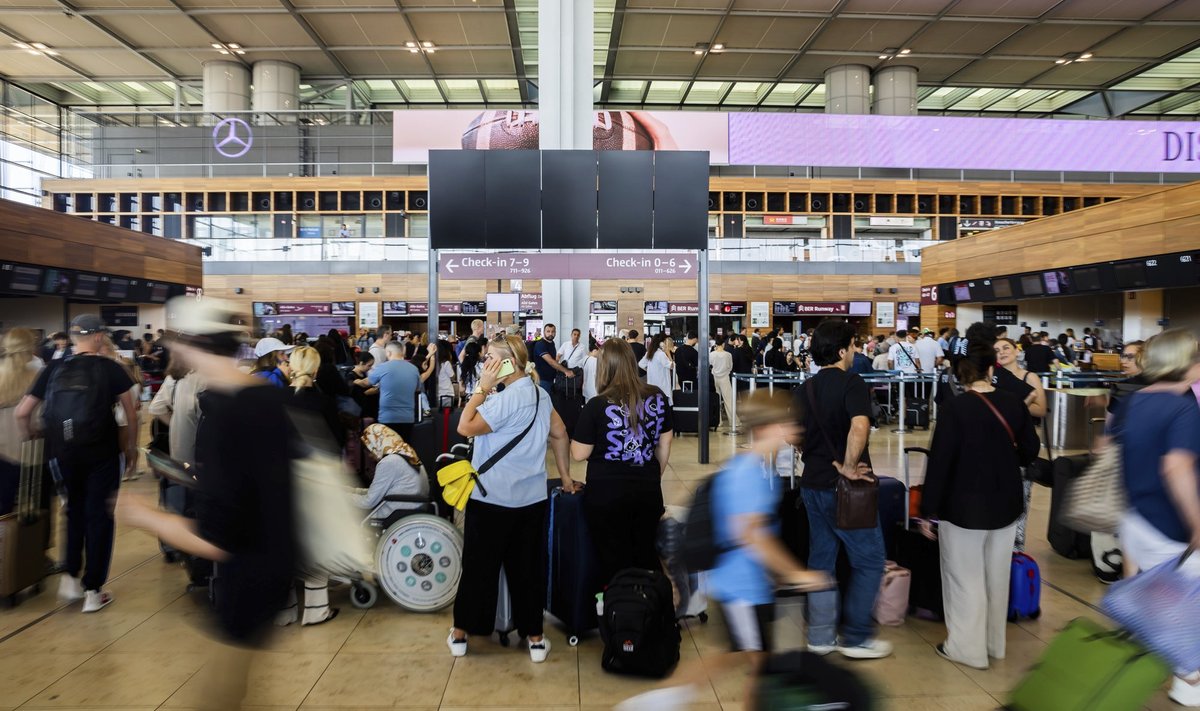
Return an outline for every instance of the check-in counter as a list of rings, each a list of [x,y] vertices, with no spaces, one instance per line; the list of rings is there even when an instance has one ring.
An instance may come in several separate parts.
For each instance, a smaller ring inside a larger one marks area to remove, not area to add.
[[[1091,446],[1094,436],[1101,432],[1102,424],[1092,420],[1103,419],[1105,415],[1106,396],[1110,393],[1106,388],[1094,387],[1082,387],[1064,388],[1053,387],[1045,389],[1049,408],[1048,417],[1048,426],[1051,449],[1057,452],[1064,450],[1074,450],[1087,451]]]

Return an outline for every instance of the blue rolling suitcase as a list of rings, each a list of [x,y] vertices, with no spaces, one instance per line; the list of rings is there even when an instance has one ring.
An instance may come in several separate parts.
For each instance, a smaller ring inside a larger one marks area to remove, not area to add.
[[[598,568],[583,509],[583,495],[567,493],[550,481],[552,487],[548,507],[548,565],[546,610],[565,627],[570,646],[578,645],[579,635],[598,628],[594,591],[599,589],[600,583],[596,578]]]
[[[1040,595],[1041,583],[1039,566],[1032,557],[1023,553],[1013,553],[1010,582],[1009,621],[1015,621],[1022,618],[1037,619],[1040,615]]]

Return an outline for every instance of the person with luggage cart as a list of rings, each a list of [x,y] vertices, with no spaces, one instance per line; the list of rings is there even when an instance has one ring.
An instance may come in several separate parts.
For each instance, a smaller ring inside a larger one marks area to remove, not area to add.
[[[810,528],[809,567],[834,575],[839,549],[844,547],[852,572],[843,600],[840,637],[837,636],[837,607],[810,609],[808,651],[823,655],[836,651],[852,659],[879,659],[892,654],[892,644],[875,637],[874,606],[884,572],[885,560],[884,540],[878,519],[872,528],[839,528],[837,487],[873,480],[868,445],[871,412],[869,387],[859,375],[849,372],[854,360],[856,334],[853,326],[843,321],[827,320],[820,323],[813,334],[811,350],[819,371],[792,394],[805,433],[802,457],[805,467],[800,486]]]
[[[698,685],[707,684],[710,678],[748,664],[754,672],[748,680],[743,702],[746,708],[755,708],[757,674],[772,653],[776,590],[782,587],[797,592],[829,591],[834,585],[830,573],[805,568],[795,559],[779,537],[778,509],[780,495],[766,462],[782,447],[793,445],[799,438],[800,431],[785,395],[759,390],[750,396],[739,412],[739,420],[750,435],[750,451],[733,457],[709,482],[710,537],[716,564],[708,573],[708,596],[719,603],[730,652],[685,665],[672,678],[675,684],[630,698],[614,707],[619,711],[659,711],[685,708],[695,698]],[[698,514],[695,502],[688,521]]]
[[[553,409],[549,397],[540,389],[523,340],[516,336],[499,336],[491,341],[478,385],[466,402],[457,431],[465,437],[474,437],[472,462],[477,470],[503,452],[479,478],[466,506],[461,580],[454,606],[454,624],[446,641],[453,658],[467,654],[468,635],[489,636],[494,628],[499,592],[497,583],[503,566],[512,600],[512,616],[520,636],[526,638],[533,663],[545,662],[551,645],[543,633],[543,610],[546,600],[546,569],[543,565],[547,498],[546,448],[553,452],[564,492],[575,493],[580,487],[570,476],[569,441],[564,423]]]
[[[132,378],[119,363],[100,355],[107,337],[107,328],[100,318],[88,313],[74,318],[69,329],[75,355],[54,361],[40,373],[28,395],[17,405],[16,420],[25,440],[34,437],[33,414],[40,404],[45,403],[42,420],[51,459],[51,471],[67,492],[67,538],[65,571],[60,583],[59,597],[68,601],[84,600],[83,612],[97,612],[112,602],[112,595],[102,589],[109,573],[115,529],[110,503],[119,486],[123,468],[130,475],[137,463],[137,419]],[[113,409],[119,405],[129,426],[119,429]]]
[[[1014,565],[1013,549],[1018,520],[1024,511],[1022,467],[1029,464],[1041,448],[1030,413],[1021,399],[992,385],[997,353],[991,339],[973,337],[969,331],[967,354],[958,364],[958,377],[966,392],[945,402],[933,435],[921,504],[920,533],[939,542],[947,639],[935,649],[939,655],[953,662],[978,669],[988,669],[990,659],[1003,660],[1006,653],[1006,628],[1010,610],[1010,582]]]
[[[600,394],[588,401],[580,415],[571,444],[572,459],[587,462],[587,486],[584,492],[584,511],[598,560],[598,593],[618,571],[626,568],[659,569],[660,563],[655,546],[657,529],[664,508],[660,477],[668,463],[673,435],[671,406],[664,392],[639,380],[632,350],[627,343],[618,339],[609,339],[600,349],[597,359],[597,382]]]

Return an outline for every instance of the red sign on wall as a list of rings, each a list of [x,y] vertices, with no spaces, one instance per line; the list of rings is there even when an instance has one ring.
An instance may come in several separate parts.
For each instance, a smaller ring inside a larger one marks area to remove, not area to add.
[[[938,288],[935,284],[934,286],[922,286],[920,292],[920,302],[922,306],[935,305],[938,303]]]

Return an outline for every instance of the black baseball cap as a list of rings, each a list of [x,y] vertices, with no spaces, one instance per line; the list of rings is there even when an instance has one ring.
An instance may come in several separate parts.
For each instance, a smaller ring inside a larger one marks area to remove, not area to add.
[[[107,327],[103,320],[97,315],[93,314],[80,314],[72,320],[68,331],[73,335],[91,335],[103,332],[107,332]]]

